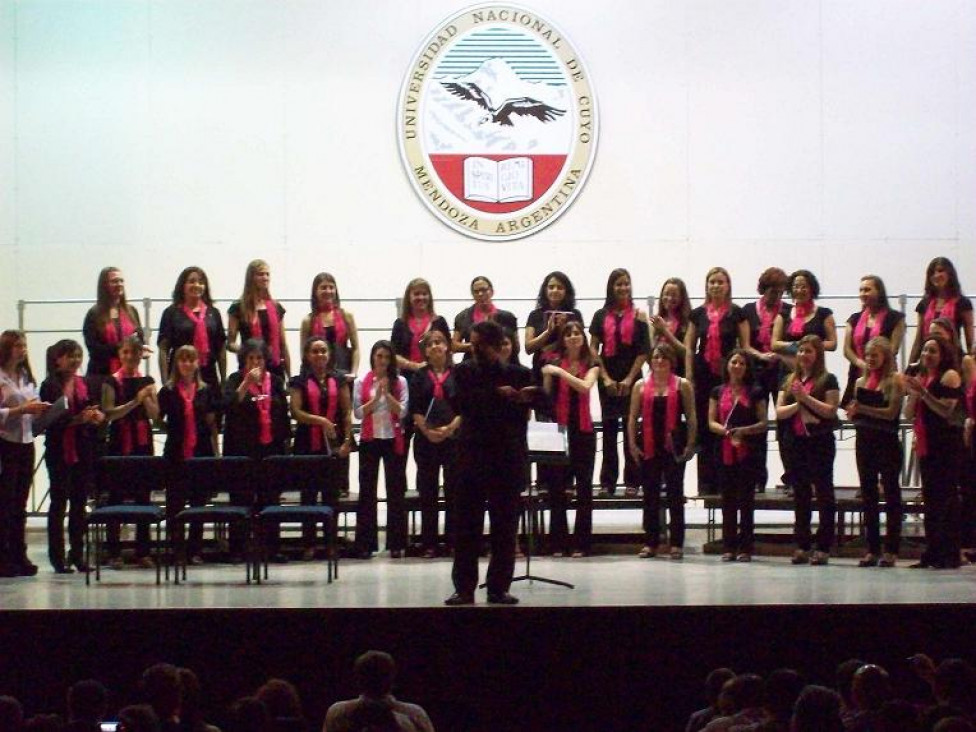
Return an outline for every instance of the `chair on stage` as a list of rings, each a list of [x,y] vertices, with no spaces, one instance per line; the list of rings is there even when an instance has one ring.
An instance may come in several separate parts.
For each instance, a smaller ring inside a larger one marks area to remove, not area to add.
[[[252,572],[257,576],[258,568],[255,557],[253,516],[255,496],[261,484],[259,463],[247,457],[229,456],[220,458],[203,457],[186,459],[180,466],[185,472],[183,477],[188,494],[208,496],[207,504],[183,509],[173,518],[170,530],[171,537],[185,537],[187,529],[195,525],[213,525],[218,535],[225,527],[233,540],[242,541],[247,584],[251,584]],[[175,582],[179,584],[180,579],[186,580],[188,557],[186,551],[173,551],[176,557]],[[225,500],[216,500],[221,496],[225,496]],[[236,551],[238,547],[232,546],[231,551]]]
[[[165,519],[165,509],[159,505],[127,502],[127,499],[139,500],[139,494],[152,496],[152,492],[164,490],[166,472],[163,458],[154,456],[112,456],[99,459],[96,464],[96,490],[109,496],[110,503],[95,508],[87,517],[85,528],[86,564],[86,585],[90,585],[93,566],[96,581],[100,581],[102,550],[106,542],[109,530],[123,524],[134,524],[140,527],[155,528],[155,541],[150,540],[150,553],[156,568],[156,583],[161,584],[161,567],[166,562],[166,577],[169,578],[169,565],[161,530]]]
[[[283,524],[321,525],[325,536],[327,551],[327,580],[330,584],[338,575],[337,526],[335,509],[331,506],[286,504],[282,505],[269,505],[259,511],[256,522],[256,535],[258,551],[256,562],[256,579],[260,583],[262,578],[258,565],[263,565],[264,579],[268,579],[268,557],[272,540]],[[262,461],[264,486],[269,495],[289,492],[318,489],[320,493],[330,470],[329,457],[314,455],[270,456]]]

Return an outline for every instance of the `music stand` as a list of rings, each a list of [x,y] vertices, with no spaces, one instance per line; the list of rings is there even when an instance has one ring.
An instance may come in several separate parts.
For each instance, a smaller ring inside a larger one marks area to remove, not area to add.
[[[535,581],[575,589],[574,585],[567,582],[531,574],[531,562],[534,546],[534,538],[536,527],[536,507],[541,503],[538,495],[534,493],[531,472],[531,463],[551,465],[570,465],[568,438],[565,428],[553,423],[529,421],[527,431],[528,457],[526,464],[527,503],[529,511],[529,523],[528,538],[525,555],[525,574],[513,578],[512,583],[525,580],[531,582]]]

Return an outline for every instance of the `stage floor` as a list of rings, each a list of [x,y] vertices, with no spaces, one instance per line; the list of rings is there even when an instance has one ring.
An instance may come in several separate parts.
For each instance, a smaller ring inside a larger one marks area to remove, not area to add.
[[[517,581],[512,590],[526,607],[709,607],[785,605],[967,604],[976,600],[976,565],[956,571],[911,570],[906,559],[897,569],[861,569],[853,559],[832,559],[828,567],[794,566],[782,557],[757,557],[751,564],[728,564],[690,549],[682,562],[617,555],[602,555],[579,559],[539,557],[531,562],[532,574],[573,583],[575,590],[538,582]],[[329,586],[324,562],[271,565],[269,580],[260,585],[246,585],[243,566],[213,565],[191,568],[187,584],[155,586],[155,571],[140,569],[102,570],[102,582],[86,587],[83,575],[54,575],[40,550],[31,557],[41,568],[37,578],[0,579],[0,607],[6,610],[138,610],[244,608],[437,608],[452,591],[450,559],[391,559],[382,552],[372,560],[342,560],[339,579]],[[516,575],[525,574],[525,559],[517,561]]]

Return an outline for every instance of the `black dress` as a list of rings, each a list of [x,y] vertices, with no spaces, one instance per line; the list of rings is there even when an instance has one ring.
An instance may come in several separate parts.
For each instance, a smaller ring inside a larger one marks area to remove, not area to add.
[[[234,301],[228,309],[228,317],[237,318],[241,344],[250,339],[262,339],[268,346],[270,351],[271,345],[266,339],[269,332],[269,325],[267,309],[259,309],[257,313],[259,329],[255,330],[251,321],[245,322],[241,315],[241,301]],[[282,361],[278,363],[273,363],[273,356],[267,365],[268,370],[282,379],[287,377],[284,365],[285,330],[283,324],[283,320],[286,310],[279,302],[275,301],[275,308],[277,312],[280,329],[280,335],[282,355]]]
[[[855,351],[862,359],[868,341],[874,329],[865,329],[863,340],[857,338],[855,330],[861,316],[862,311],[858,311],[850,316],[846,321],[852,335],[852,343]],[[895,330],[904,320],[904,314],[896,310],[888,309],[878,335],[890,339]],[[853,398],[855,383],[861,375],[859,371],[854,365],[850,363],[848,371],[847,383],[841,401],[841,406],[846,406]]]
[[[196,327],[194,322],[184,311],[183,304],[172,304],[162,312],[157,339],[157,346],[167,345],[166,359],[167,369],[164,378],[172,378],[175,365],[173,356],[178,348],[186,345],[193,346]],[[209,356],[206,364],[201,364],[201,378],[214,389],[219,389],[218,359],[226,344],[226,333],[220,311],[208,305],[204,321],[207,333],[209,349]]]
[[[517,340],[513,345],[511,363],[518,363],[519,350],[517,337],[518,331],[518,325],[516,316],[510,312],[498,309],[489,318],[513,334]],[[474,318],[475,305],[472,305],[456,315],[453,328],[459,333],[463,343],[470,343],[470,330],[475,323]],[[471,357],[471,353],[466,353],[464,357],[465,361]]]

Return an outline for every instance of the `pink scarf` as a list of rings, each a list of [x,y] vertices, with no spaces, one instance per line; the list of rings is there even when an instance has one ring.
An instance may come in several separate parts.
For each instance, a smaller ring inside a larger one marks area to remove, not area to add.
[[[565,379],[560,378],[557,387],[556,416],[558,425],[568,426],[570,411],[570,404],[572,388]],[[579,422],[580,431],[586,433],[593,433],[593,426],[590,411],[589,393],[578,392]],[[578,362],[574,370],[568,359],[563,359],[560,365],[564,370],[581,379],[585,376],[588,369],[585,364]]]
[[[446,369],[439,377],[432,368],[428,370],[428,375],[433,387],[433,399],[445,399],[445,394],[443,386],[450,375],[450,369]]]
[[[718,413],[719,421],[725,424],[736,403],[747,409],[751,406],[746,390],[742,389],[737,400],[733,397],[733,391],[730,385],[725,385],[722,390]],[[729,466],[742,462],[749,452],[749,446],[743,443],[736,445],[727,434],[722,441],[722,457],[724,465]]]
[[[730,305],[727,301],[721,307],[716,307],[709,303],[705,307],[709,325],[707,332],[704,353],[704,357],[713,374],[721,375],[722,357],[720,323],[730,309]]]
[[[195,454],[198,438],[196,424],[194,401],[197,393],[197,386],[195,382],[189,387],[181,380],[176,387],[183,403],[183,439],[182,454],[184,459],[192,458]]]
[[[201,367],[205,367],[209,364],[210,356],[210,345],[206,325],[207,305],[201,301],[199,315],[186,304],[183,305],[183,313],[194,323],[194,332],[193,343],[194,347],[197,351]]]
[[[793,306],[791,322],[787,331],[789,335],[796,337],[802,336],[806,322],[806,318],[815,311],[816,305],[812,299],[804,303],[797,303]]]
[[[281,326],[276,302],[270,298],[265,301],[268,324],[268,334],[263,334],[257,308],[255,309],[251,320],[251,329],[252,335],[258,334],[267,344],[271,353],[271,365],[276,367],[282,363],[281,344]]]
[[[148,419],[135,417],[131,412],[120,420],[119,426],[121,441],[122,454],[126,456],[131,455],[136,444],[141,447],[148,446],[150,432]],[[121,369],[114,373],[113,377],[121,389],[124,378],[141,378],[141,373],[137,370],[132,374],[126,374]]]
[[[407,319],[407,324],[411,334],[410,349],[410,360],[418,363],[424,360],[420,345],[420,341],[430,328],[433,317],[430,313],[421,318],[417,318],[410,315]]]
[[[929,453],[929,447],[927,430],[924,418],[924,413],[927,408],[923,400],[920,396],[916,403],[916,409],[913,427],[915,438],[916,453],[918,457],[926,457]],[[934,375],[928,375],[921,378],[922,384],[925,389],[929,389],[931,385],[935,382],[937,377]]]
[[[798,436],[809,436],[809,432],[806,423],[803,422],[801,414],[803,408],[801,405],[792,421],[792,425],[793,433]],[[805,380],[798,380],[806,394],[811,394],[815,381],[812,377]]]
[[[760,322],[759,331],[757,337],[761,352],[766,353],[771,350],[771,340],[773,323],[781,308],[781,300],[777,299],[775,303],[771,306],[767,305],[764,298],[760,298],[756,304],[756,309]]]
[[[76,375],[72,377],[73,383],[73,392],[69,401],[69,414],[74,416],[80,413],[88,403],[89,395],[86,381],[81,377]],[[77,424],[67,426],[64,432],[62,449],[65,463],[70,466],[79,463],[77,448],[78,430],[83,425]]]
[[[931,296],[927,308],[923,317],[922,330],[923,336],[927,335],[932,321],[939,317],[943,317],[948,319],[955,324],[956,322],[956,310],[959,299],[958,295],[949,298],[945,298],[941,310],[937,310],[937,296]]]
[[[118,325],[111,319],[106,322],[103,332],[103,339],[105,343],[117,350],[118,345],[126,338],[136,332],[136,327],[127,311],[127,308],[120,305],[118,309]],[[121,363],[117,356],[114,355],[109,358],[109,372],[115,372],[120,368]]]
[[[311,331],[311,335],[322,338],[326,337],[326,327],[321,323],[320,313],[332,313],[334,334],[335,338],[334,343],[342,346],[346,345],[348,338],[348,328],[345,319],[343,310],[331,303],[327,303],[321,307],[319,311],[313,314]]]
[[[888,313],[887,309],[879,310],[875,315],[874,323],[869,329],[868,324],[870,313],[870,308],[864,308],[861,313],[854,330],[852,339],[855,352],[859,357],[863,359],[866,346],[871,339],[877,337],[881,334],[883,325]]]
[[[877,391],[882,379],[883,374],[880,369],[870,370],[867,376],[864,389],[873,391]]]
[[[309,374],[306,384],[306,391],[308,398],[307,411],[316,416],[321,416],[321,390],[317,379],[313,374]],[[327,395],[326,418],[334,424],[336,419],[338,398],[338,389],[335,378],[327,377],[326,383]],[[322,450],[324,433],[324,428],[316,425],[311,425],[310,436],[310,445],[313,452],[318,452]]]
[[[617,318],[613,309],[608,308],[604,318],[603,329],[603,356],[612,358],[616,355],[618,343]],[[620,312],[619,342],[628,345],[632,345],[634,336],[636,311],[631,300],[625,309]]]
[[[263,445],[269,445],[273,439],[271,412],[272,408],[271,385],[271,375],[269,371],[265,370],[262,383],[260,388],[253,383],[248,386],[248,391],[254,398],[254,403],[258,411],[259,427],[259,442]]]
[[[672,311],[663,316],[666,327],[671,334],[676,336],[681,324],[680,318],[673,309]],[[667,336],[659,335],[656,340],[659,343],[664,343],[668,342]]]
[[[654,431],[653,406],[655,388],[653,377],[649,375],[645,381],[642,392],[643,447],[644,459],[649,461],[656,455],[656,441]],[[677,376],[671,375],[666,392],[665,433],[664,437],[666,451],[674,453],[673,436],[678,420],[679,381]]]
[[[389,416],[394,435],[394,452],[401,456],[405,454],[405,445],[403,428],[399,419],[390,411]],[[375,375],[371,370],[363,380],[360,395],[361,403],[367,403],[372,398],[372,387],[375,380]],[[370,441],[374,437],[373,414],[364,419],[361,425],[361,437],[363,441]],[[398,398],[400,389],[399,380],[394,380],[391,386],[392,394]]]
[[[487,314],[478,304],[474,306],[472,319],[475,324],[489,319],[493,319],[497,311],[497,307],[493,304],[490,304]]]

